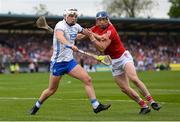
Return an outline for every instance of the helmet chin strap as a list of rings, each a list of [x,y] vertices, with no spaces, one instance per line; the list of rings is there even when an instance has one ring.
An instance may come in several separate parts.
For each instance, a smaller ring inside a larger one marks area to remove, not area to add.
[[[104,25],[99,27],[102,29],[106,29],[108,27]]]
[[[109,25],[109,23],[105,25],[101,25],[100,28],[102,29],[106,29]]]
[[[65,16],[65,20],[68,25],[71,26],[75,25],[75,23],[68,23],[67,20],[67,16]]]
[[[72,26],[76,24],[74,23],[69,23],[65,22],[70,26]]]

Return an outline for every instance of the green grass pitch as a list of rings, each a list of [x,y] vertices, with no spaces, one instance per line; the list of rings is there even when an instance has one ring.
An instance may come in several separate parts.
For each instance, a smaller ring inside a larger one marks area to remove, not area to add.
[[[147,115],[139,115],[138,113],[140,109],[138,105],[121,92],[114,82],[110,72],[89,73],[93,77],[93,82],[96,92],[97,98],[103,103],[111,103],[112,105],[110,109],[97,114],[93,113],[89,100],[88,100],[84,91],[83,84],[79,81],[68,76],[64,76],[60,83],[58,91],[44,103],[39,112],[34,116],[30,116],[28,113],[30,109],[34,104],[37,99],[41,93],[48,85],[48,81],[49,73],[22,74],[0,74],[0,121],[41,121],[180,121],[180,72],[167,71],[157,72],[150,71],[148,72],[139,72],[138,74],[140,78],[146,85],[156,100],[162,105],[162,109],[158,112],[153,110]],[[134,87],[132,83],[132,87]]]

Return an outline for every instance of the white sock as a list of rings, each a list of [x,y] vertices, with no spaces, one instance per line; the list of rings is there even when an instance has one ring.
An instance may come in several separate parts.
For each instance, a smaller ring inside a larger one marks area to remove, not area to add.
[[[151,101],[150,104],[155,103],[155,101]]]
[[[99,105],[100,103],[95,99],[93,100],[91,100],[91,102],[93,109],[96,109]]]
[[[41,104],[38,100],[35,105],[36,105],[36,107],[40,108]]]

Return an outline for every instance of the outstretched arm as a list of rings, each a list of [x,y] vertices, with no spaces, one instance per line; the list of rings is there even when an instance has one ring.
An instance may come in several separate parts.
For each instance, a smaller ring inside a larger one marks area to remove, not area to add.
[[[102,40],[103,38],[103,36],[101,35],[95,34],[97,33],[92,33],[94,37],[98,40]]]
[[[79,33],[80,34],[77,34],[76,40],[81,40],[87,38],[87,36],[83,34]]]
[[[76,40],[80,40],[87,39],[89,34],[88,30],[89,32],[89,29],[86,29],[86,28],[82,30],[82,32],[77,34]]]

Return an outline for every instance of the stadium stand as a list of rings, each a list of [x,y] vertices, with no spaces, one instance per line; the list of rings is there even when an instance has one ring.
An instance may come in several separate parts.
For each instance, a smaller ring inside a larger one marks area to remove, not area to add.
[[[170,66],[175,63],[175,70],[179,68],[180,60],[180,20],[176,19],[132,19],[112,18],[111,20],[117,29],[126,48],[129,49],[134,57],[136,66],[138,70],[168,70],[174,67]],[[44,30],[36,28],[35,22],[38,18],[37,16],[17,15],[0,15],[0,72],[11,72],[11,67],[14,71],[13,65],[18,64],[20,68],[19,72],[44,71],[48,71],[48,66],[52,52],[52,35]],[[99,63],[92,58],[81,54],[76,51],[75,56],[76,58],[81,65],[88,67],[87,70],[92,69],[92,71],[95,71],[95,65]],[[94,53],[101,54],[95,48],[87,39],[83,41],[77,41],[76,44],[80,49]],[[89,17],[79,17],[79,23],[84,27],[91,27],[95,22],[95,18]],[[52,27],[54,27],[56,22],[64,18],[57,16],[48,16],[47,19],[48,24]],[[34,67],[33,71],[31,69]]]

